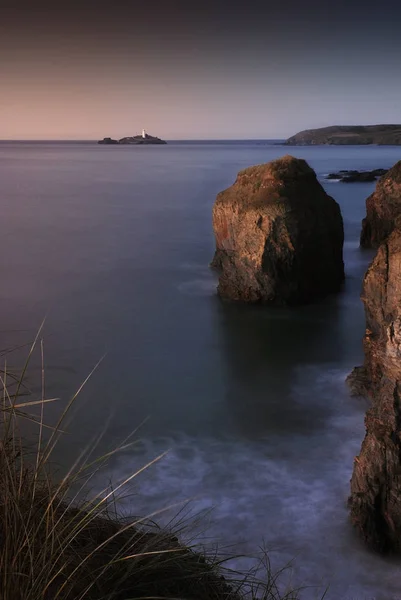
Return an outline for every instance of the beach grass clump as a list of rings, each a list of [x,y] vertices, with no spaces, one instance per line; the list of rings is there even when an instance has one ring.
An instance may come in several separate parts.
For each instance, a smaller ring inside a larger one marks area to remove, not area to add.
[[[150,467],[160,456],[113,488],[109,486],[87,500],[85,490],[97,472],[114,454],[130,445],[132,440],[127,440],[118,448],[100,458],[92,459],[95,443],[83,453],[59,481],[55,481],[52,456],[63,429],[63,423],[85,382],[63,410],[58,422],[51,428],[45,422],[46,403],[56,401],[45,396],[44,373],[42,368],[42,394],[35,401],[23,394],[28,363],[35,348],[40,345],[43,354],[43,344],[37,337],[29,353],[28,360],[18,377],[7,372],[6,364],[0,377],[2,393],[0,419],[0,600],[131,600],[165,598],[179,600],[238,600],[257,597],[267,600],[296,599],[296,592],[280,593],[278,579],[281,574],[273,574],[267,561],[264,582],[259,581],[258,568],[246,574],[230,572],[223,567],[228,558],[208,554],[198,547],[193,548],[182,544],[174,534],[154,526],[153,515],[142,518],[119,517],[118,500],[126,486],[146,468]],[[21,419],[34,420],[37,438],[34,449],[26,447],[20,433]]]

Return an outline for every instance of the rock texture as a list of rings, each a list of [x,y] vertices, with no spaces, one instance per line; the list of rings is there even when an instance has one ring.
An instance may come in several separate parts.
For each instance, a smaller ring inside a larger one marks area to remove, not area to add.
[[[366,199],[366,217],[362,223],[362,229],[360,241],[361,246],[367,248],[376,248],[391,233],[396,219],[401,213],[401,161],[399,161],[378,181],[374,193]]]
[[[369,395],[369,388],[370,384],[365,367],[363,366],[357,366],[351,372],[346,379],[346,382],[349,387],[352,396],[356,396],[365,397]]]
[[[383,124],[381,125],[355,126],[333,126],[315,129],[304,130],[287,139],[285,143],[288,145],[367,145],[371,144],[384,145],[401,145],[401,124]]]
[[[220,272],[218,291],[223,298],[238,301],[279,305],[295,305],[309,302],[340,289],[344,276],[342,251],[343,245],[343,223],[339,206],[334,199],[327,195],[318,181],[314,172],[305,161],[288,156],[269,163],[248,168],[239,173],[234,184],[218,195],[213,210],[213,224],[216,241],[216,252],[212,263]]]
[[[393,232],[379,248],[377,254],[365,276],[362,298],[365,306],[366,318],[366,332],[364,340],[365,360],[363,370],[359,370],[360,380],[373,403],[365,418],[366,432],[360,454],[355,460],[351,486],[350,506],[352,520],[368,543],[374,548],[381,551],[401,551],[401,236],[400,219],[398,219]]]

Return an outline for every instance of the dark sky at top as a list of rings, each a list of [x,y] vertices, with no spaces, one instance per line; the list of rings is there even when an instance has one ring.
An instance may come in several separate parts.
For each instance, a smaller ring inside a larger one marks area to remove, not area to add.
[[[144,127],[152,133],[168,138],[227,138],[284,137],[304,128],[339,123],[401,122],[401,80],[400,75],[401,43],[401,4],[388,0],[371,6],[359,1],[318,2],[314,0],[261,1],[133,0],[63,1],[3,0],[0,5],[0,138],[90,138],[106,135],[119,136],[137,132]]]

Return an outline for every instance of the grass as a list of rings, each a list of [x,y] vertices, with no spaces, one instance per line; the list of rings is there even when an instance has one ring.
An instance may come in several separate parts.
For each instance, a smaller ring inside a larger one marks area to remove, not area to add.
[[[43,364],[43,343],[39,331],[19,376],[8,374],[6,361],[0,377],[2,393],[0,422],[0,600],[131,600],[168,598],[178,600],[240,600],[257,597],[266,600],[292,600],[298,597],[295,591],[279,592],[282,572],[273,573],[266,553],[260,563],[248,573],[235,573],[224,568],[227,558],[206,554],[201,548],[184,546],[172,532],[161,530],[152,522],[156,515],[149,515],[145,518],[123,518],[118,515],[118,500],[126,486],[162,456],[157,458],[113,488],[108,487],[89,499],[81,500],[92,479],[116,452],[126,449],[133,441],[128,439],[112,452],[99,458],[93,458],[97,440],[81,455],[62,479],[56,483],[52,466],[52,455],[60,437],[67,416],[87,380],[82,385],[63,410],[56,426],[52,428],[46,424],[45,411],[47,403],[56,401],[45,397],[45,373],[42,365],[40,398],[33,400],[24,394],[28,365],[34,351],[40,350]],[[25,447],[20,432],[21,419],[33,420],[37,429],[37,441],[33,452]],[[265,571],[264,582],[258,580],[261,564]]]

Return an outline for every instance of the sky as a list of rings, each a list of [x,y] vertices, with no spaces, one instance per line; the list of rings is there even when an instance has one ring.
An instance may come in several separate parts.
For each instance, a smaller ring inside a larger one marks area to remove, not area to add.
[[[151,134],[167,139],[251,139],[284,138],[304,129],[337,124],[401,123],[401,38],[399,31],[401,20],[401,2],[386,0],[372,4],[358,0],[263,0],[80,0],[0,0],[0,139],[98,139],[107,136],[117,138],[140,133],[143,127]]]

